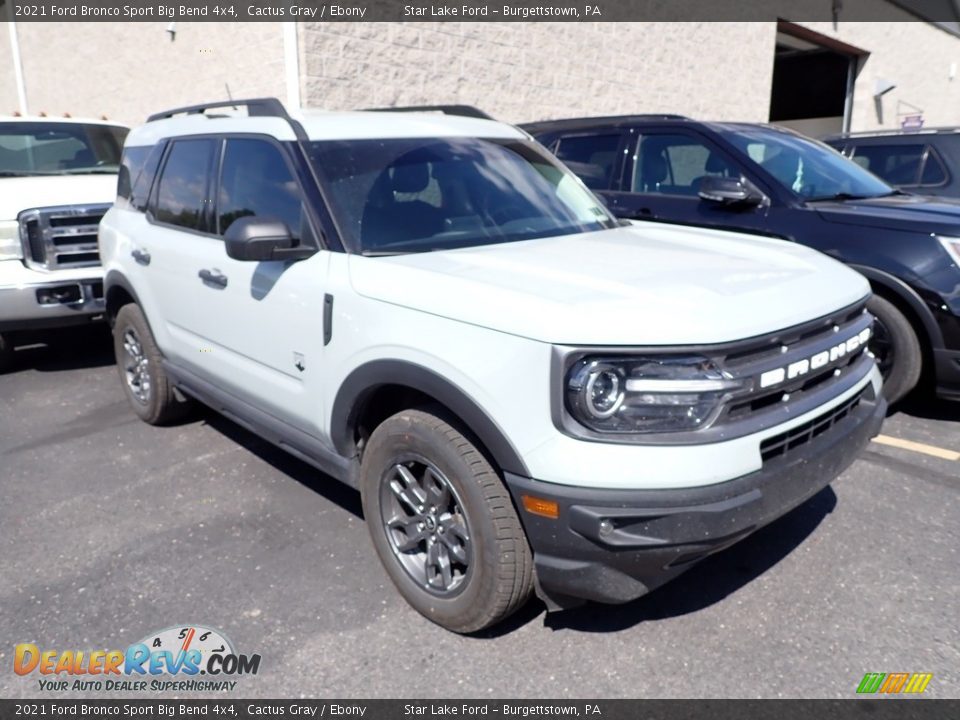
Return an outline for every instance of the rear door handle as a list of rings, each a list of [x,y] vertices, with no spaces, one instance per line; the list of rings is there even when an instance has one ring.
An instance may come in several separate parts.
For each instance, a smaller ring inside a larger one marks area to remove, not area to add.
[[[217,270],[202,269],[198,273],[199,278],[206,284],[221,288],[226,288],[228,283],[228,278]]]
[[[146,266],[150,264],[151,260],[151,256],[148,251],[137,248],[137,249],[132,250],[130,254],[137,263]]]

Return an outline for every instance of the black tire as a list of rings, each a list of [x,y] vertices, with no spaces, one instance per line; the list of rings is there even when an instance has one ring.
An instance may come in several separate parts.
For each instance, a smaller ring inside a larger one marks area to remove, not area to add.
[[[179,398],[162,367],[162,356],[142,311],[137,304],[127,304],[120,309],[113,326],[114,349],[118,371],[122,386],[135,413],[145,422],[152,425],[164,425],[181,418],[189,411],[190,402]]]
[[[442,410],[409,409],[391,416],[375,429],[364,449],[360,480],[364,512],[375,549],[392,581],[409,604],[428,619],[456,633],[472,633],[496,624],[526,604],[533,588],[533,564],[529,544],[507,490],[494,468],[463,433],[442,417]],[[411,489],[407,499],[421,503],[419,514],[403,501],[393,485]],[[405,485],[397,465],[406,468],[411,478],[422,472],[422,485]],[[441,570],[445,553],[450,582]],[[437,548],[437,564],[430,564],[432,547]],[[451,505],[442,500],[446,484]],[[432,525],[430,505],[436,500],[436,508]],[[410,545],[408,552],[401,551],[399,544]],[[388,527],[388,519],[403,518]]]
[[[874,294],[867,304],[867,309],[876,319],[873,336],[868,346],[874,354],[884,378],[883,395],[891,405],[907,395],[917,384],[921,376],[923,355],[916,332],[902,312],[889,301]]]
[[[9,336],[0,335],[0,373],[5,372],[13,366],[14,348]]]

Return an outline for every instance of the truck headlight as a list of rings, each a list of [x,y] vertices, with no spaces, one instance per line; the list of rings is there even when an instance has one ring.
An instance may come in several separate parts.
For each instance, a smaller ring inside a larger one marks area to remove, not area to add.
[[[960,238],[941,236],[936,237],[950,256],[958,268],[960,268]]]
[[[0,224],[0,261],[9,260],[22,259],[22,248],[19,233],[19,223],[16,221],[2,221]]]
[[[584,426],[596,432],[622,434],[680,432],[707,427],[715,418],[728,394],[745,387],[743,381],[733,379],[718,368],[713,361],[701,356],[644,357],[588,357],[577,362],[569,369],[566,379],[566,406],[571,415]]]

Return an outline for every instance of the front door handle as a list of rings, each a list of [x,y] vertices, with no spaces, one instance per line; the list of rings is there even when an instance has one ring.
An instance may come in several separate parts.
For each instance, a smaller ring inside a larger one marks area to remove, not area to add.
[[[148,251],[137,248],[132,250],[130,254],[137,263],[145,266],[149,265],[151,261],[151,256]]]
[[[228,278],[219,271],[215,269],[213,270],[203,269],[198,272],[199,277],[205,284],[221,288],[226,288],[228,283]]]

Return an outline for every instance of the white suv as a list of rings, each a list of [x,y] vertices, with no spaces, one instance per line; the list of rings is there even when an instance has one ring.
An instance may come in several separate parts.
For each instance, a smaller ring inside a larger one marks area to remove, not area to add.
[[[13,356],[13,348],[18,332],[90,322],[104,314],[103,279],[98,255],[97,226],[115,196],[121,152],[128,129],[118,124],[61,117],[0,117],[0,370],[6,368]]]
[[[134,180],[100,224],[107,298],[121,380],[136,413],[149,424],[169,422],[195,397],[330,475],[359,489],[374,546],[397,589],[425,617],[456,632],[477,631],[516,611],[534,589],[552,610],[589,600],[617,603],[638,597],[795,507],[827,485],[878,431],[884,412],[880,376],[865,346],[872,320],[863,308],[870,289],[863,277],[811,249],[775,240],[679,226],[618,223],[573,174],[520,129],[486,119],[425,113],[367,112],[289,115],[275,99],[182,108],[156,116],[128,136],[124,159]],[[205,111],[229,105],[246,106],[247,116],[223,117]]]

